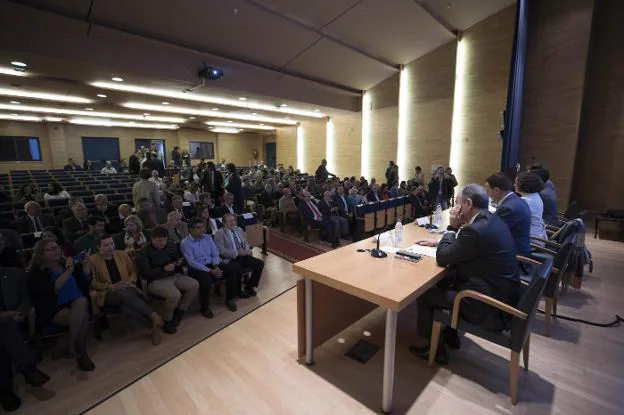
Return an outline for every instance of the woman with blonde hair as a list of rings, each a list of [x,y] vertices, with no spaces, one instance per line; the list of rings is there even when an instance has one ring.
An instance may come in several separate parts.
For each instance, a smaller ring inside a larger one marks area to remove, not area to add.
[[[135,251],[140,249],[148,243],[150,235],[149,231],[143,229],[143,224],[140,218],[136,215],[129,215],[124,222],[124,230],[120,233],[114,236],[115,249],[120,250],[124,250],[132,257]]]

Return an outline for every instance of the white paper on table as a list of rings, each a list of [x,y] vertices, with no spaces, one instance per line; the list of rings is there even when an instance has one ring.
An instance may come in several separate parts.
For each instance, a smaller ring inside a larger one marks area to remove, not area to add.
[[[417,218],[416,221],[419,226],[425,225],[430,223],[430,219],[427,215],[426,217]]]
[[[423,246],[416,244],[415,244],[405,249],[405,250],[409,252],[417,254],[431,257],[435,258],[437,249],[436,247],[431,247]]]

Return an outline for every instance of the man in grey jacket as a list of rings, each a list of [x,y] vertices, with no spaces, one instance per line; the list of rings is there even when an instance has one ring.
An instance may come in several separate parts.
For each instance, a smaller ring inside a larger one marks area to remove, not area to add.
[[[243,298],[250,296],[256,296],[256,291],[253,289],[258,287],[261,276],[264,266],[264,261],[254,257],[251,247],[248,242],[244,231],[236,225],[236,216],[232,214],[224,214],[223,219],[224,227],[218,230],[214,235],[214,239],[224,263],[235,262],[239,264],[242,268],[250,268],[252,273],[250,280],[246,281],[241,293]]]

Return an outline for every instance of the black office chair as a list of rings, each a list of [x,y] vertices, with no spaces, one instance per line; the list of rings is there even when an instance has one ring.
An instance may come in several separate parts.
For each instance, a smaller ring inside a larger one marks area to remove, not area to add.
[[[510,365],[510,380],[511,404],[517,405],[518,374],[520,352],[523,351],[524,369],[528,371],[530,336],[530,327],[535,315],[536,309],[546,286],[547,281],[553,262],[552,258],[546,258],[543,263],[533,267],[531,282],[526,286],[517,305],[513,307],[494,298],[472,290],[460,291],[455,298],[452,311],[448,310],[435,310],[429,358],[429,367],[433,364],[437,350],[442,326],[446,326],[469,333],[511,350]],[[484,324],[476,325],[461,319],[461,301],[467,298],[485,303],[512,317],[505,325],[509,330],[499,331],[488,330],[488,326],[497,326],[493,319],[496,314],[492,313]]]

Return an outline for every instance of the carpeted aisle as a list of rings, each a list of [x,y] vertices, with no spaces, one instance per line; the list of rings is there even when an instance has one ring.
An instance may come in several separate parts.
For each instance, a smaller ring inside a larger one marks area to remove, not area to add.
[[[319,247],[315,247],[304,242],[300,236],[296,236],[285,234],[273,229],[269,229],[268,247],[268,251],[283,258],[292,263],[303,260],[325,253],[331,249],[329,245],[325,251]]]

